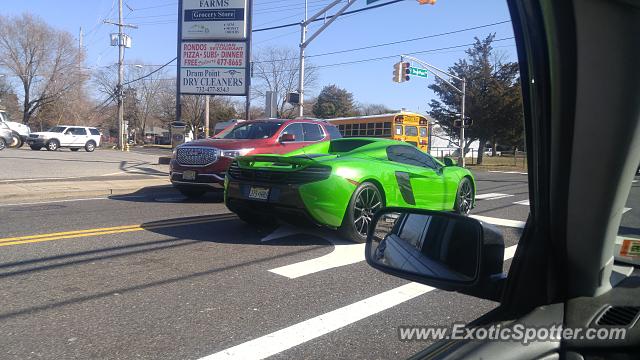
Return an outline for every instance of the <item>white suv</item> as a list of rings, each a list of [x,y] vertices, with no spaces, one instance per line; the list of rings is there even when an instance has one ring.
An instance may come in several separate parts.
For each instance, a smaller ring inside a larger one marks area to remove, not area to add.
[[[72,126],[59,125],[52,128],[45,132],[34,132],[30,133],[26,141],[32,150],[39,150],[44,147],[50,151],[54,151],[62,147],[68,147],[72,151],[76,151],[83,147],[88,152],[92,152],[100,145],[101,135],[100,131],[94,127]]]

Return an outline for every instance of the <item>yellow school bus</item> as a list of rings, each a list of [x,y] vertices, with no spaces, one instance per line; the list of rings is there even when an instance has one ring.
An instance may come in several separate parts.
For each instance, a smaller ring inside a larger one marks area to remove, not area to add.
[[[429,130],[428,119],[420,114],[402,111],[396,113],[366,116],[348,117],[329,119],[327,120],[337,126],[343,137],[373,137],[386,138],[403,141],[414,145],[427,153],[429,149]]]

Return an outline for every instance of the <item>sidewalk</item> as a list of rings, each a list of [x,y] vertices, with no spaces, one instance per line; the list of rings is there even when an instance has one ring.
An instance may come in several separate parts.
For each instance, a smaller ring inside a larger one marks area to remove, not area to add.
[[[0,203],[7,202],[14,202],[59,199],[69,198],[92,197],[129,194],[136,192],[143,191],[147,188],[162,186],[167,186],[168,190],[170,183],[168,177],[151,177],[144,179],[128,179],[122,176],[122,179],[88,180],[77,179],[66,181],[36,182],[4,183],[0,183]]]

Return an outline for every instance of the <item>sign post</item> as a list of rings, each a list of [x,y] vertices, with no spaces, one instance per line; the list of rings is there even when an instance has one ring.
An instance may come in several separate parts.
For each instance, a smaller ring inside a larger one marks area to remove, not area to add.
[[[252,0],[178,0],[178,37],[177,56],[178,60],[177,73],[176,120],[179,121],[181,115],[180,94],[199,95],[246,96],[248,105],[250,80],[251,26],[251,8]]]

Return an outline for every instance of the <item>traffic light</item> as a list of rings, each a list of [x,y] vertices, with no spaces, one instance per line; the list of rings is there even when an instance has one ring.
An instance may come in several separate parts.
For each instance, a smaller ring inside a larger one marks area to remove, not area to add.
[[[406,62],[399,62],[394,64],[393,81],[398,83],[410,80],[409,73],[410,75],[410,63]]]
[[[464,127],[466,128],[470,127],[473,123],[473,121],[472,119],[467,117],[464,121]],[[453,126],[456,128],[460,128],[462,123],[461,119],[455,119],[453,123]]]
[[[420,5],[426,5],[424,4],[433,5],[436,3],[436,0],[417,0]]]
[[[409,81],[410,79],[410,63],[408,62],[402,62],[401,68],[402,66],[402,72],[404,79],[404,81]]]

